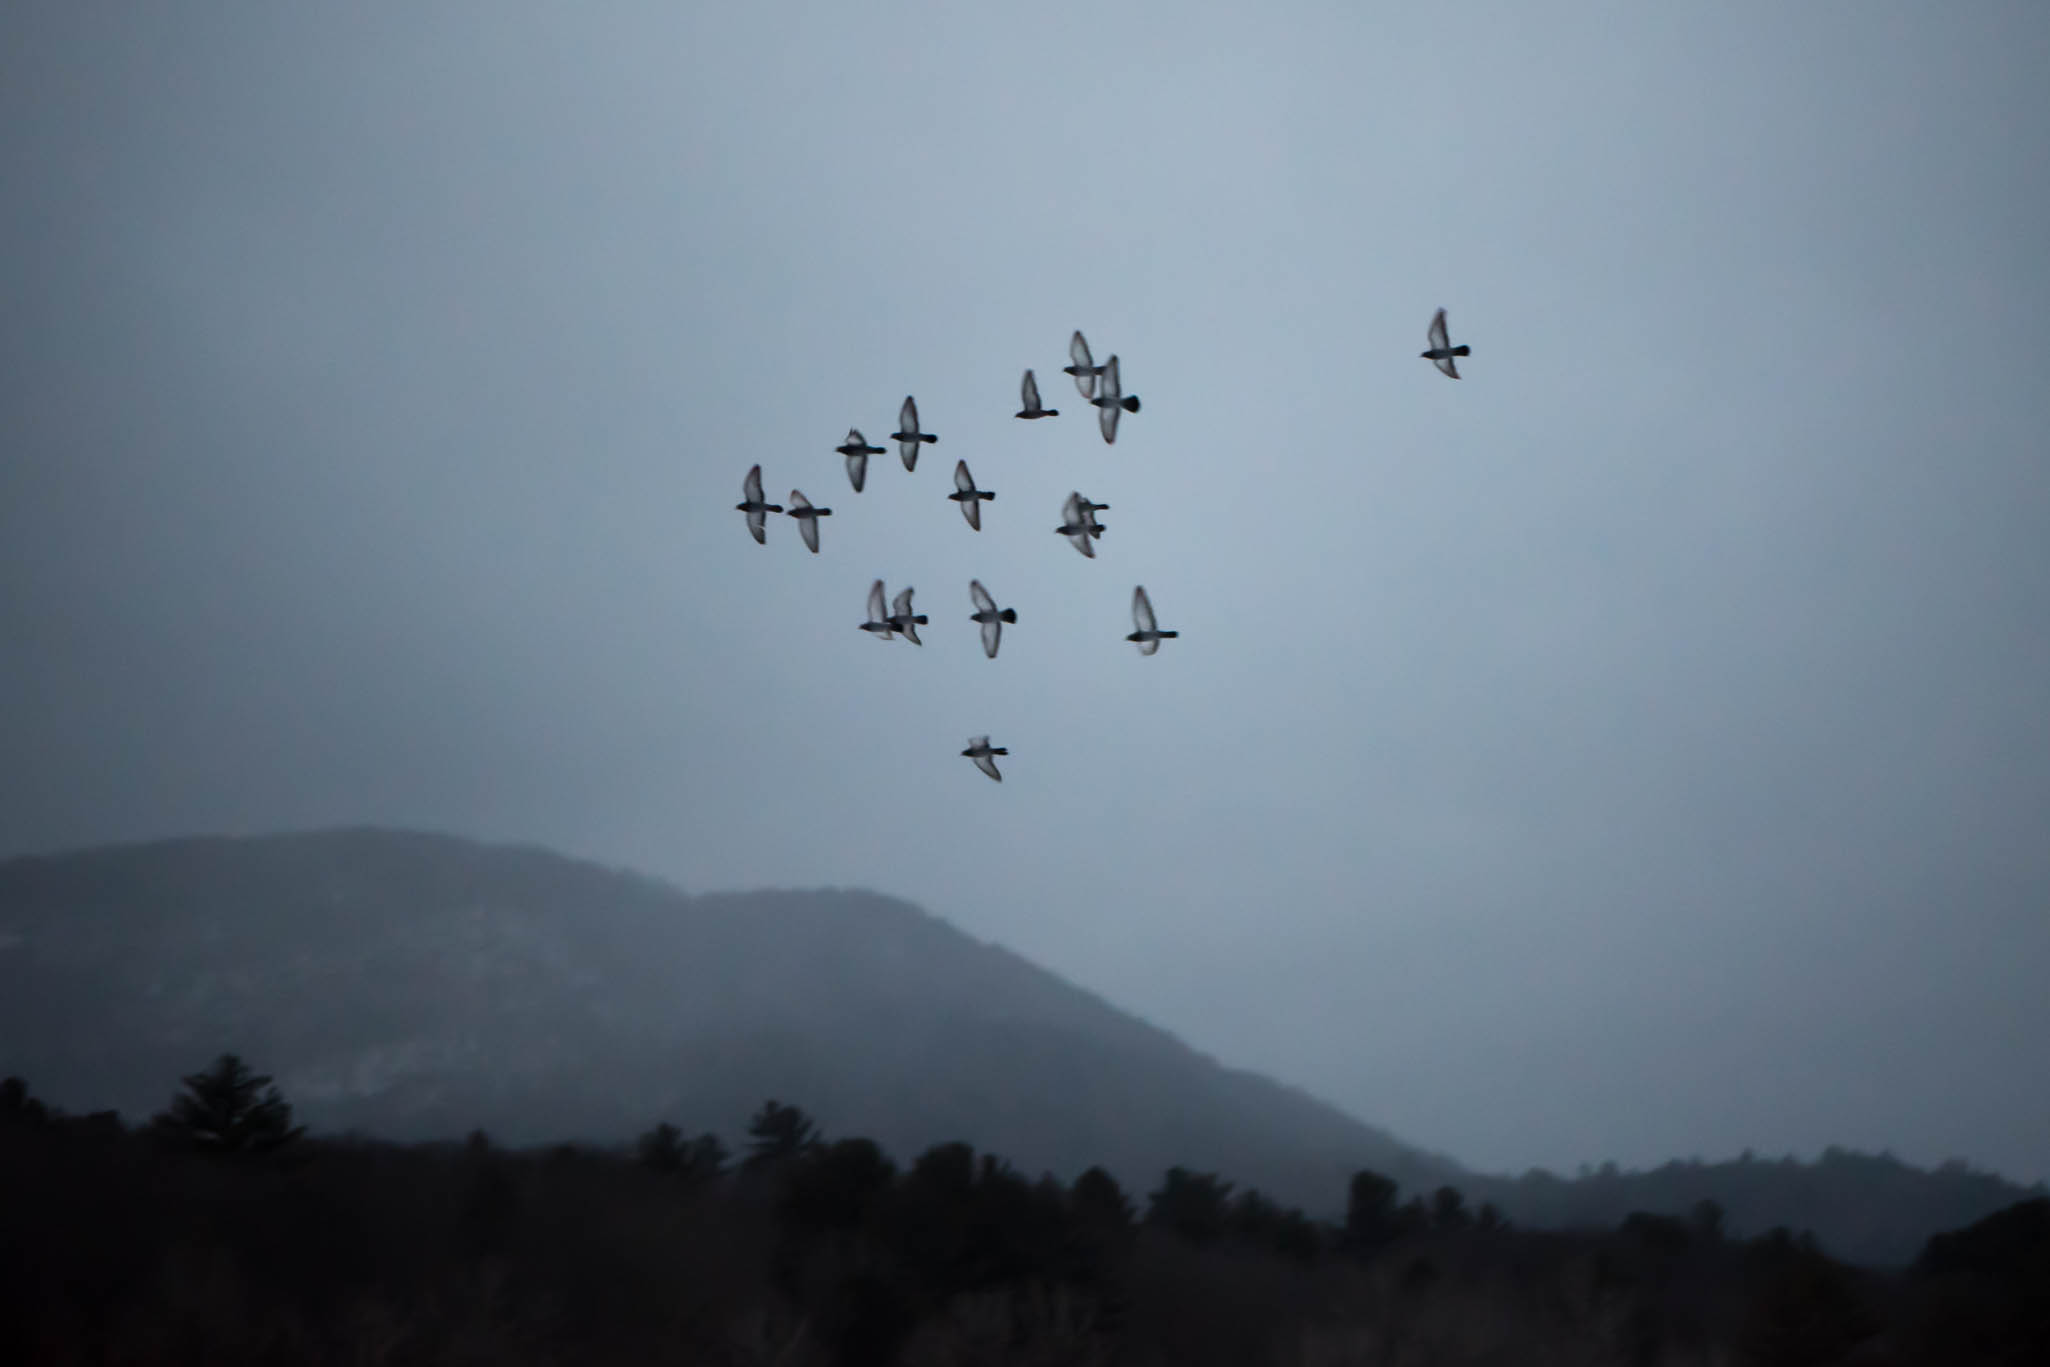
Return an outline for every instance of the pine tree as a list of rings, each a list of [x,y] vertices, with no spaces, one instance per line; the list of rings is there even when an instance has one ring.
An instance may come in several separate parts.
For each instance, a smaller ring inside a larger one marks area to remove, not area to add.
[[[304,1128],[291,1125],[291,1110],[268,1075],[256,1075],[237,1055],[222,1054],[209,1069],[183,1078],[184,1091],[174,1097],[169,1108],[153,1118],[156,1133],[177,1143],[202,1152],[230,1154],[271,1152],[301,1137]]]

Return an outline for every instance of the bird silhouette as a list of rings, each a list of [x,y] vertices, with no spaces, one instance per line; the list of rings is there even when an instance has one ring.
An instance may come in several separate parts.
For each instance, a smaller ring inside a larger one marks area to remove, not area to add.
[[[981,501],[994,500],[995,492],[978,490],[964,460],[958,461],[954,474],[956,492],[948,495],[949,499],[959,503],[965,518],[973,529],[980,530],[981,526],[979,507]]]
[[[857,429],[850,428],[847,439],[835,449],[845,457],[847,473],[856,493],[863,491],[868,460],[870,456],[882,453],[886,449],[868,444],[862,433]]]
[[[1033,371],[1028,368],[1024,373],[1021,387],[1022,409],[1013,416],[1022,419],[1036,419],[1054,416],[1058,416],[1058,410],[1043,407]]]
[[[937,443],[938,437],[920,431],[918,411],[913,397],[907,396],[900,409],[899,430],[891,434],[891,438],[899,442],[900,456],[907,471],[914,469],[918,458],[921,443]]]
[[[1106,444],[1115,442],[1121,412],[1139,412],[1140,402],[1137,396],[1122,395],[1118,356],[1112,355],[1103,366],[1092,402],[1098,408],[1100,429]]]
[[[959,753],[972,759],[978,768],[994,780],[1001,782],[1002,776],[994,762],[993,756],[1009,754],[1006,748],[990,746],[988,735],[970,737],[969,746]]]
[[[1132,613],[1136,629],[1124,639],[1137,643],[1142,655],[1152,655],[1157,651],[1161,640],[1176,638],[1179,632],[1159,630],[1150,600],[1143,586],[1137,586],[1134,591],[1132,602]]]
[[[923,646],[915,627],[929,622],[927,615],[913,615],[911,602],[914,590],[908,586],[895,596],[887,622],[915,645]]]
[[[1439,370],[1449,377],[1455,379],[1461,378],[1453,358],[1470,355],[1470,346],[1450,346],[1446,310],[1441,307],[1436,312],[1429,329],[1428,337],[1430,348],[1420,353],[1421,357],[1432,360]]]
[[[1071,492],[1063,507],[1063,524],[1056,528],[1057,533],[1066,536],[1079,552],[1090,558],[1094,558],[1092,539],[1102,531],[1094,522],[1093,516],[1085,506],[1080,494]]]
[[[766,514],[771,513],[781,513],[784,509],[779,505],[768,504],[764,500],[761,478],[761,466],[757,464],[750,469],[744,479],[743,492],[745,499],[734,507],[746,514],[748,528],[754,539],[760,544],[765,544]]]
[[[868,595],[867,607],[868,620],[860,625],[860,629],[886,641],[892,639],[896,633],[895,628],[890,624],[885,607],[885,588],[883,580],[877,579],[873,583]]]
[[[1076,330],[1071,337],[1070,350],[1071,364],[1063,368],[1063,372],[1073,377],[1083,398],[1093,400],[1096,394],[1097,377],[1102,373],[1103,367],[1094,364],[1089,348],[1080,330]]]
[[[979,581],[971,580],[970,589],[971,599],[977,610],[970,619],[981,625],[981,638],[986,657],[994,659],[999,649],[1003,624],[1017,622],[1017,615],[1014,609],[998,609],[993,598]]]
[[[819,533],[817,519],[832,514],[831,508],[814,508],[801,492],[792,490],[788,515],[799,520],[801,534],[805,544],[815,555],[819,550]]]

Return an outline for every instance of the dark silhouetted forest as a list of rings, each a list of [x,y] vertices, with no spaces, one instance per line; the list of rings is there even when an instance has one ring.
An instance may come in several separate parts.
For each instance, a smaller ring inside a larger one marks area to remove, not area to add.
[[[1683,1217],[1632,1211],[1606,1230],[1528,1231],[1452,1185],[1409,1197],[1387,1176],[1360,1170],[1332,1198],[1343,1217],[1321,1220],[1218,1173],[1173,1167],[1139,1191],[1094,1166],[1067,1183],[955,1142],[930,1147],[905,1164],[869,1138],[835,1135],[797,1104],[771,1099],[752,1111],[741,1148],[658,1123],[631,1145],[503,1148],[479,1130],[458,1144],[306,1136],[272,1081],[230,1055],[186,1078],[148,1125],[129,1127],[115,1113],[65,1116],[10,1077],[0,1092],[0,1353],[17,1363],[689,1363],[937,1367],[1468,1364],[2000,1364],[2050,1362],[2050,1199],[2024,1201],[1929,1241],[1908,1269],[1865,1270],[1832,1259],[1810,1235],[1782,1228],[1734,1239],[1716,1202],[1699,1200]]]

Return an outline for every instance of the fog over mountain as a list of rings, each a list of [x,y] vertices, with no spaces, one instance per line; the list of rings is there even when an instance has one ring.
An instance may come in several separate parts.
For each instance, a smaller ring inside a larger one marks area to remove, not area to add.
[[[17,4],[0,21],[0,857],[212,833],[394,826],[536,845],[706,890],[864,888],[928,911],[1187,1043],[1490,1173],[1852,1149],[2050,1179],[2050,1021],[2050,387],[2037,379],[2050,345],[2050,8],[2038,0],[1394,5],[1057,0],[1034,7],[819,3]],[[434,975],[494,1004],[528,958],[433,915],[406,934],[441,937]],[[1136,396],[1111,446],[1062,367],[1078,327]],[[882,447],[907,394],[936,443],[909,473],[887,449],[854,492],[836,448],[852,425]],[[832,506],[813,555],[780,513],[758,546],[734,506],[756,462],[769,500]],[[931,616],[917,647],[858,630],[876,578]],[[1092,559],[1053,532],[1071,490],[1110,506]],[[276,931],[309,975],[351,944],[326,922]],[[972,579],[1019,615],[990,660],[970,619]],[[1136,584],[1178,636],[1148,658],[1126,641]],[[1420,355],[1437,308],[1468,354],[1451,380]],[[957,459],[996,497],[973,530],[947,496]],[[535,1024],[495,1064],[574,1068]],[[288,1067],[313,1107],[355,1075],[300,1059]],[[591,1000],[574,1016],[612,1040],[654,1027]],[[960,752],[982,734],[1008,751],[994,784]],[[1016,420],[1027,366],[1059,418]],[[814,1087],[806,1099],[835,1127],[868,1113]],[[645,983],[635,1010],[693,1011]]]
[[[253,838],[193,839],[0,861],[0,1074],[25,1076],[48,1101],[80,1112],[117,1108],[137,1122],[163,1106],[175,1081],[223,1051],[244,1055],[275,1076],[306,1123],[395,1139],[454,1139],[480,1127],[502,1142],[622,1144],[660,1121],[740,1144],[742,1123],[767,1098],[802,1106],[832,1135],[874,1138],[903,1160],[956,1139],[1065,1181],[1098,1164],[1142,1194],[1171,1166],[1213,1173],[1329,1219],[1339,1215],[1352,1174],[1371,1168],[1419,1196],[1448,1184],[1535,1225],[1609,1227],[1635,1209],[1683,1213],[1705,1198],[1719,1201],[1736,1231],[1811,1227],[1845,1257],[1903,1263],[1931,1234],[1973,1220],[2023,1194],[1985,1173],[1919,1174],[1894,1162],[1833,1152],[1824,1164],[1673,1164],[1652,1173],[1599,1172],[1582,1180],[1478,1174],[1292,1088],[1209,1059],[1167,1033],[901,900],[853,890],[686,895],[657,881],[528,848],[496,847],[409,831],[351,830]]]

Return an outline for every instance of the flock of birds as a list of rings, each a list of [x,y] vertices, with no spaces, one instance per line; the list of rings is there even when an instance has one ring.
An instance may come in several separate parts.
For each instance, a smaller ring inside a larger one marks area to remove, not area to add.
[[[1117,354],[1097,365],[1080,330],[1070,340],[1070,364],[1063,369],[1097,413],[1101,435],[1107,444],[1114,443],[1122,414],[1141,410],[1139,398],[1123,392]],[[820,552],[819,520],[834,510],[813,505],[800,490],[791,490],[786,506],[766,502],[759,463],[743,479],[743,501],[737,504],[756,543],[766,544],[767,515],[782,514],[798,520],[800,536],[811,553]],[[899,637],[922,646],[916,629],[930,618],[913,610],[913,588],[906,587],[887,601],[884,580],[876,579],[868,591],[867,618],[858,628],[883,641]],[[1095,514],[1110,508],[1072,490],[1062,506],[1062,523],[1054,530],[1086,557],[1095,558],[1094,542],[1106,530]],[[1004,625],[1018,621],[1016,610],[1000,607],[979,580],[971,580],[969,590],[986,657],[997,656]],[[1177,637],[1179,632],[1161,629],[1144,585],[1134,587],[1130,609],[1135,629],[1125,637],[1145,656],[1158,652],[1160,641]],[[937,443],[938,437],[921,429],[915,397],[907,396],[900,409],[897,431],[891,433],[906,471],[914,471],[923,446]],[[1429,348],[1420,354],[1450,378],[1460,379],[1455,358],[1470,355],[1470,347],[1450,344],[1445,309],[1439,308],[1428,329]],[[982,530],[981,503],[995,499],[996,493],[978,488],[965,460],[958,460],[954,470],[955,500],[972,530]],[[854,492],[864,490],[869,458],[887,450],[870,444],[858,428],[851,428],[839,447]],[[1002,781],[994,758],[1010,753],[985,735],[972,737],[962,754],[993,780]],[[1043,405],[1033,369],[1022,374],[1020,420],[1059,417],[1059,411]]]

